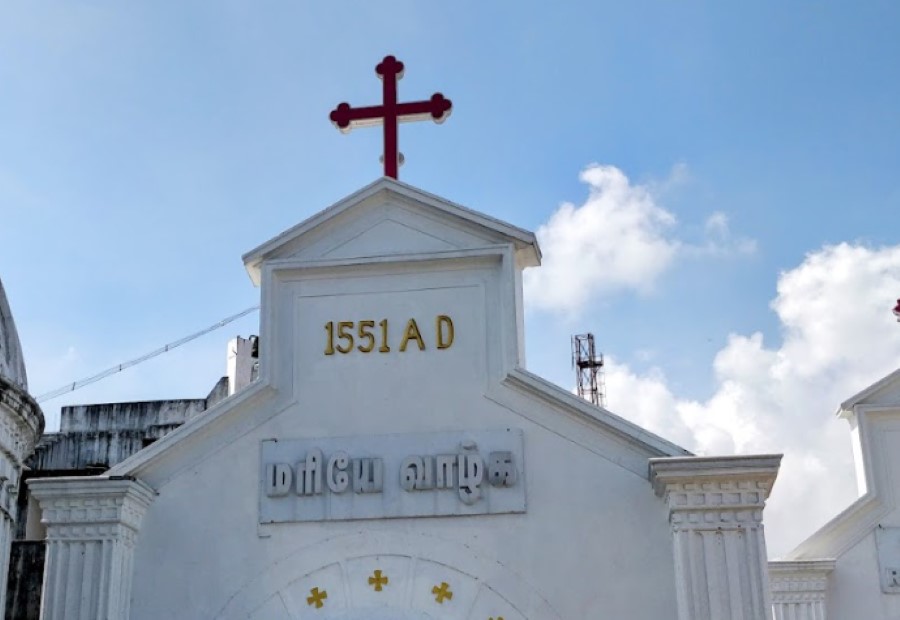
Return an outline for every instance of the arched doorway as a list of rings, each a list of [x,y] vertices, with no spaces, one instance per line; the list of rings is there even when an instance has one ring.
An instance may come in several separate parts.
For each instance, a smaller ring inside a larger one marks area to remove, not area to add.
[[[559,617],[534,586],[522,581],[514,571],[494,560],[481,557],[465,545],[431,536],[378,532],[337,537],[291,552],[257,577],[249,581],[235,594],[217,617],[223,620],[308,620],[550,620]]]

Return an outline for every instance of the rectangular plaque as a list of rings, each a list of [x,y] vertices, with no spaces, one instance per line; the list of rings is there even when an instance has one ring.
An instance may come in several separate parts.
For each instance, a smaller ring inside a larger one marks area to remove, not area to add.
[[[439,516],[453,516],[526,512],[523,437],[520,428],[489,431],[425,433],[300,439],[269,439],[261,442],[259,523],[268,523]]]

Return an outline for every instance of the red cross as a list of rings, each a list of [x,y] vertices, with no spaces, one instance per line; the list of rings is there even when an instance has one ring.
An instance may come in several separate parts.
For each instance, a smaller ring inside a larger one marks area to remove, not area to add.
[[[383,83],[383,103],[379,105],[353,108],[346,102],[339,104],[330,114],[330,119],[343,134],[355,127],[383,124],[384,138],[384,152],[383,159],[385,176],[397,179],[399,162],[398,139],[398,122],[406,122],[431,119],[440,124],[451,112],[452,102],[440,93],[436,93],[428,100],[403,103],[397,103],[397,81],[403,77],[404,65],[393,56],[388,55],[376,67],[376,72]]]

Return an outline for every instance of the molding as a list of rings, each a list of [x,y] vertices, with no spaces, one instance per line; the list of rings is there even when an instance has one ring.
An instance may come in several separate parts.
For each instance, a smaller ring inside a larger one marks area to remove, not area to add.
[[[42,522],[48,526],[48,539],[86,539],[91,540],[114,536],[122,532],[118,526],[123,526],[134,533],[138,531],[144,514],[155,497],[155,491],[141,480],[103,476],[97,477],[31,478],[27,483],[32,494],[40,503],[42,511]]]
[[[469,262],[486,259],[503,260],[509,246],[502,244],[491,244],[474,248],[468,248],[410,254],[398,254],[332,259],[299,259],[294,258],[272,259],[266,261],[265,269],[273,273],[287,271],[308,271],[336,269],[347,267],[386,266],[402,266],[413,263],[418,270],[427,263],[435,263],[436,270],[442,268],[446,262],[455,260]],[[355,271],[351,277],[357,277],[359,272]]]
[[[697,487],[697,492],[723,488],[724,484],[742,481],[757,483],[755,488],[765,492],[758,501],[766,500],[778,473],[782,455],[771,454],[769,455],[747,455],[716,457],[685,457],[655,458],[650,460],[650,477],[656,494],[662,497],[672,485],[684,486],[689,484],[702,485]],[[730,503],[734,500],[735,505],[742,505],[743,500],[724,498]]]
[[[838,557],[848,550],[873,531],[873,529],[890,510],[875,494],[868,493],[857,500],[785,555],[784,560],[799,561],[825,556]]]
[[[836,560],[826,560],[790,561],[769,561],[769,581],[775,620],[824,620],[827,616],[827,600],[829,576],[835,568]]]
[[[657,496],[664,498],[668,506],[672,531],[693,530],[738,530],[748,527],[761,527],[763,520],[763,510],[776,478],[782,455],[752,455],[754,456],[654,458],[650,460],[650,478]]]
[[[595,406],[560,387],[520,367],[511,370],[502,383],[508,387],[538,400],[606,432],[646,453],[648,457],[691,456],[690,452],[603,408]]]
[[[836,561],[832,559],[825,560],[789,561],[769,561],[770,586],[774,604],[825,602],[827,593],[828,579],[835,567]]]

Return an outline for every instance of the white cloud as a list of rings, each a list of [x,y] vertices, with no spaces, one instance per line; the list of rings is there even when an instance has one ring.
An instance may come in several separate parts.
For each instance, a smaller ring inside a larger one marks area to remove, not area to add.
[[[809,255],[800,266],[779,276],[777,297],[771,304],[783,326],[783,342],[777,347],[766,346],[761,334],[732,336],[713,362],[718,389],[704,402],[681,399],[672,393],[659,370],[643,376],[609,358],[606,381],[610,409],[700,454],[781,453],[786,454],[766,517],[770,554],[783,554],[836,514],[856,496],[848,425],[833,415],[838,404],[896,368],[900,359],[900,329],[889,311],[900,287],[900,246],[879,249],[843,244],[824,248]]]
[[[530,306],[549,311],[576,313],[594,296],[626,290],[649,293],[658,279],[680,255],[727,255],[753,252],[756,245],[750,240],[732,238],[726,214],[719,212],[712,214],[706,223],[707,240],[699,245],[688,244],[676,236],[676,217],[660,204],[660,198],[674,186],[684,183],[690,176],[684,163],[675,166],[667,179],[659,183],[633,184],[623,172],[614,166],[593,164],[580,173],[580,180],[589,186],[588,199],[580,206],[565,202],[536,233],[544,253],[542,268],[525,271],[526,298]]]
[[[721,257],[732,255],[751,254],[755,252],[757,248],[756,242],[750,239],[733,236],[730,227],[730,223],[727,215],[719,210],[709,215],[704,224],[704,229],[708,239],[703,245],[686,247],[686,251],[699,255],[711,255]]]

